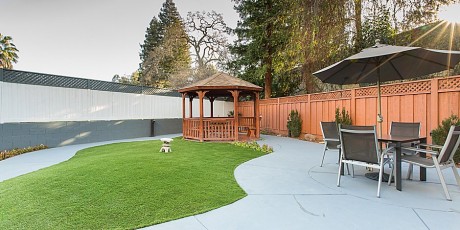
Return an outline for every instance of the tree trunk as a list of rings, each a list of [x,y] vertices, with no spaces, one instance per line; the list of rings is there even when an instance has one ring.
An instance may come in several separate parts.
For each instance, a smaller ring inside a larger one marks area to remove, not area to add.
[[[362,44],[362,19],[361,21],[362,13],[362,0],[354,0],[355,21],[355,29],[356,31],[354,48],[355,52],[357,52],[361,51],[362,48],[364,48]]]
[[[264,65],[265,64],[266,67],[264,81],[265,85],[264,94],[264,98],[266,99],[271,98],[272,90],[272,72],[273,53],[272,55],[273,50],[271,42],[272,38],[273,23],[269,21],[266,27],[267,41],[265,45],[265,47],[267,54]],[[272,8],[272,2],[268,1],[266,6],[268,12],[271,12]]]
[[[266,61],[266,63],[267,69],[265,73],[264,84],[265,82],[264,97],[266,99],[271,98],[272,88],[272,70],[271,72],[272,66],[272,59],[271,54],[270,54]]]

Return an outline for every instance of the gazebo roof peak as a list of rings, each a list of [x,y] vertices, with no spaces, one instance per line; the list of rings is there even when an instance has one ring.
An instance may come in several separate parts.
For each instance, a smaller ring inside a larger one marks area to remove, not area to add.
[[[262,87],[256,85],[236,77],[231,76],[225,73],[218,73],[213,75],[208,78],[204,79],[192,84],[180,89],[179,88],[179,92],[184,92],[193,91],[201,89],[240,89],[258,91],[262,91]]]

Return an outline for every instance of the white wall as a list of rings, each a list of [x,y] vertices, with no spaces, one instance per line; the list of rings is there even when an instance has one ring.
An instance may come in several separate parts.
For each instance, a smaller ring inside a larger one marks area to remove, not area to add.
[[[0,82],[0,123],[23,122],[73,121],[90,120],[118,120],[141,119],[182,118],[182,106],[180,97],[173,97],[113,92],[100,91],[84,89],[78,89],[54,87]],[[226,116],[227,112],[233,109],[233,102],[214,101],[214,116]],[[199,115],[199,105],[198,100],[194,99],[193,109],[194,117]],[[210,116],[210,110],[209,101],[206,101],[204,107],[206,116]],[[188,115],[188,100],[187,98],[186,110]]]

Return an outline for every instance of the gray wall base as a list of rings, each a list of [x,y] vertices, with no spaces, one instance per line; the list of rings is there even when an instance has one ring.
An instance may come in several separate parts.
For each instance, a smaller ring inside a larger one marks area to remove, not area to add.
[[[145,137],[151,136],[152,132],[151,128],[152,120],[114,120],[112,121],[73,121],[51,122],[40,122],[10,123],[0,124],[0,150],[16,148],[20,148],[42,144],[52,147],[115,140]],[[154,136],[167,134],[182,133],[182,119],[155,119],[154,128]]]

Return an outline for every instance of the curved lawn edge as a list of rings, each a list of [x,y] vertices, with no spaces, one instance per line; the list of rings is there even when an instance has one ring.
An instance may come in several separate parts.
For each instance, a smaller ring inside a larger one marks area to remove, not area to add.
[[[167,154],[157,152],[161,146],[161,141],[123,142],[92,147],[80,150],[70,159],[59,164],[0,183],[0,204],[3,208],[0,212],[8,221],[0,223],[0,228],[28,227],[39,228],[43,227],[50,228],[136,228],[149,226],[207,212],[233,203],[247,196],[247,194],[236,180],[234,173],[237,167],[246,162],[265,154],[224,143],[203,143],[186,141],[176,138],[172,144],[173,152]]]
[[[197,215],[203,214],[235,203],[248,196],[248,194],[244,189],[242,185],[240,184],[236,178],[235,174],[233,174],[234,179],[237,184],[242,190],[244,193],[244,195],[226,204],[222,204],[222,205],[211,208],[207,210],[199,211],[198,212],[187,215],[173,219],[162,222],[157,223],[149,225],[143,226],[139,226],[135,228],[144,228],[172,221],[177,220],[184,218],[191,217]],[[263,155],[256,157],[243,162],[236,166],[235,167],[233,170],[235,172],[238,167],[248,162],[259,158],[264,156],[266,155]]]

